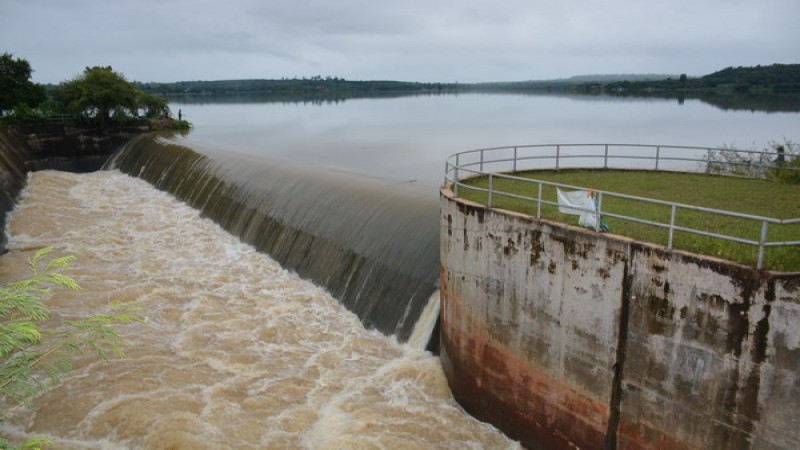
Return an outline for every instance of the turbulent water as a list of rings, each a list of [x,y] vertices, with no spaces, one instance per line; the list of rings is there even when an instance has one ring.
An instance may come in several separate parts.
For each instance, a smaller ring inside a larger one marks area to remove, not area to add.
[[[109,161],[109,166],[143,179],[196,209],[242,241],[269,255],[283,266],[323,287],[371,328],[375,328],[403,342],[407,341],[436,288],[439,275],[438,252],[439,241],[438,204],[431,191],[424,194],[412,183],[394,183],[379,179],[238,154],[227,149],[176,138],[169,139],[153,134],[145,134],[130,141]]]
[[[113,300],[136,301],[143,309],[144,322],[117,327],[132,345],[126,359],[100,363],[87,357],[78,360],[76,370],[64,381],[18,412],[0,427],[0,433],[18,440],[38,433],[50,436],[59,448],[234,449],[339,449],[520,448],[493,428],[464,413],[452,398],[437,357],[364,328],[358,318],[320,288],[281,268],[276,262],[237,240],[194,210],[143,181],[112,170],[80,175],[49,171],[34,173],[9,223],[9,253],[0,258],[0,282],[26,277],[24,260],[41,246],[54,246],[58,255],[69,254],[78,257],[71,275],[84,287],[80,292],[57,291],[50,303],[56,321],[95,313]]]

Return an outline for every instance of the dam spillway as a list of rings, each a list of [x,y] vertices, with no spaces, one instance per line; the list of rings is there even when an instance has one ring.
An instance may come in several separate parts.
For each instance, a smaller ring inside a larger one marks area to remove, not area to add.
[[[283,266],[324,287],[349,309],[357,314],[365,325],[406,341],[438,284],[438,241],[437,204],[435,196],[418,190],[414,186],[289,164],[283,161],[267,161],[176,138],[170,140],[156,135],[145,135],[131,141],[108,162],[107,166],[141,178],[184,201],[243,241],[268,254]]]

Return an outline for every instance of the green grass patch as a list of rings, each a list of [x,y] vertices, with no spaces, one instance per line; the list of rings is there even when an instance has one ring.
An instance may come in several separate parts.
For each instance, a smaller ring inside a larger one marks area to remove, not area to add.
[[[781,219],[800,218],[800,185],[766,180],[690,173],[623,170],[563,170],[520,172],[515,176],[690,205]],[[663,245],[668,243],[668,228],[608,216],[614,214],[669,224],[671,213],[671,206],[603,195],[602,210],[611,233]],[[762,223],[758,221],[678,208],[675,225],[692,229],[755,241],[760,239]],[[758,247],[676,230],[672,243],[674,248],[717,257],[756,266]],[[780,271],[800,271],[800,247],[796,246],[767,247],[764,262],[765,268]],[[538,184],[493,177],[493,190],[535,198],[538,196]],[[537,216],[537,202],[494,193],[491,206]],[[768,224],[767,242],[800,241],[800,224]],[[461,186],[458,193],[460,197],[483,204],[487,203],[488,193],[473,188],[487,189],[489,177],[480,177],[465,181],[469,187]],[[541,205],[541,217],[577,226],[578,216],[559,213],[556,205]],[[542,185],[542,200],[556,202],[556,187]]]

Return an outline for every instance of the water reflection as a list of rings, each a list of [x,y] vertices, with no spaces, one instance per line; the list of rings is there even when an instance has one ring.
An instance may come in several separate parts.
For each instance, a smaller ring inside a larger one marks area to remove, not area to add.
[[[800,94],[785,94],[781,95],[769,94],[721,94],[713,92],[701,93],[694,93],[678,92],[672,93],[661,92],[648,95],[637,93],[636,95],[620,94],[612,95],[616,97],[635,99],[649,98],[667,100],[674,100],[682,106],[687,100],[697,100],[725,111],[774,112],[800,112]]]
[[[800,112],[800,93],[772,94],[725,94],[714,92],[669,92],[603,93],[595,92],[591,93],[560,91],[496,91],[471,89],[467,88],[459,92],[442,92],[430,91],[410,92],[320,93],[285,93],[277,94],[262,92],[226,94],[188,94],[171,96],[172,101],[177,104],[192,104],[197,105],[218,104],[270,103],[312,105],[333,105],[350,100],[369,99],[384,99],[427,96],[455,96],[467,94],[506,95],[529,97],[554,97],[569,98],[573,100],[589,100],[612,101],[622,99],[631,101],[659,100],[673,102],[682,105],[688,100],[697,100],[722,110],[761,112]]]
[[[510,145],[564,143],[614,143],[680,145],[715,147],[723,145],[747,149],[768,147],[771,141],[800,141],[797,112],[768,113],[734,109],[724,110],[694,98],[629,97],[602,95],[517,95],[509,93],[467,93],[454,95],[385,96],[364,98],[286,100],[266,99],[262,97],[188,98],[173,99],[172,111],[180,109],[194,127],[188,139],[211,143],[233,151],[260,157],[276,158],[397,181],[422,184],[434,195],[442,181],[444,162],[449,155],[465,150]]]

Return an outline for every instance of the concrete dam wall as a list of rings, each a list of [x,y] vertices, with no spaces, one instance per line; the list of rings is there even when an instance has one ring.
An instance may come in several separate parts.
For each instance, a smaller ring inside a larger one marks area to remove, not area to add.
[[[441,361],[455,397],[472,414],[495,425],[531,449],[800,449],[800,300],[800,274],[773,273],[579,228],[492,209],[456,198],[445,187],[441,194]]]
[[[30,151],[26,147],[25,142],[20,136],[7,126],[0,126],[0,253],[5,253],[7,238],[5,233],[6,215],[14,206],[21,190],[25,184],[28,170],[26,164]]]

